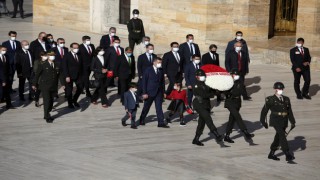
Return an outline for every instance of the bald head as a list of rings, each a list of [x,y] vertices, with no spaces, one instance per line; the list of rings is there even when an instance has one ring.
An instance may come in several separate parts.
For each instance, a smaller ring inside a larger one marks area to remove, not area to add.
[[[44,32],[40,32],[38,36],[38,39],[43,42],[46,41],[46,36],[48,35]]]

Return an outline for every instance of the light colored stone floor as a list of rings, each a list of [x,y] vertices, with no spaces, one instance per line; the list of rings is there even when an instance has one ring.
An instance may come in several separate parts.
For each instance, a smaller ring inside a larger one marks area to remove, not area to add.
[[[178,122],[174,122],[169,129],[160,129],[156,127],[157,123],[153,121],[155,112],[153,107],[150,112],[147,125],[136,130],[121,126],[120,120],[124,115],[123,109],[120,104],[118,99],[114,101],[111,107],[106,109],[88,104],[88,99],[82,96],[80,102],[81,108],[71,112],[65,108],[67,104],[61,100],[52,114],[57,117],[53,124],[48,124],[42,119],[43,113],[42,108],[36,108],[33,103],[20,103],[17,99],[17,94],[14,94],[14,104],[18,109],[3,111],[4,104],[0,104],[0,180],[47,180],[66,179],[70,180],[123,179],[133,180],[140,179],[166,179],[181,180],[192,179],[207,180],[216,179],[220,180],[231,179],[300,179],[315,180],[320,179],[319,129],[320,105],[319,87],[320,76],[319,72],[313,72],[310,93],[313,97],[312,101],[295,99],[292,74],[289,67],[276,65],[252,64],[250,73],[247,81],[249,94],[253,97],[253,101],[243,103],[241,111],[249,130],[256,133],[252,143],[247,142],[235,130],[232,135],[236,144],[217,144],[208,133],[207,127],[201,138],[206,146],[198,147],[191,144],[197,123],[196,116],[185,116],[188,122],[186,127],[180,127]],[[272,86],[275,81],[282,81],[286,84],[285,94],[290,97],[298,126],[288,136],[289,143],[296,156],[295,164],[288,164],[284,161],[285,157],[280,153],[281,162],[270,161],[266,159],[275,131],[271,129],[265,130],[259,123],[260,110],[264,103],[264,96],[273,93]],[[16,19],[0,18],[0,41],[4,40],[8,31],[13,29],[18,31],[20,40],[25,39],[31,40],[35,39],[39,31],[52,32],[56,38],[62,36],[66,38],[67,42],[79,41],[84,34],[89,34],[92,38],[93,43],[98,43],[101,35],[74,31],[46,26],[31,24],[28,18],[24,20]],[[226,122],[228,118],[228,113],[222,104],[213,109],[215,113],[212,117],[220,132],[224,132]],[[112,91],[108,96],[114,99],[116,91]],[[169,103],[167,100],[164,104],[164,110]],[[17,80],[13,86],[17,89]]]

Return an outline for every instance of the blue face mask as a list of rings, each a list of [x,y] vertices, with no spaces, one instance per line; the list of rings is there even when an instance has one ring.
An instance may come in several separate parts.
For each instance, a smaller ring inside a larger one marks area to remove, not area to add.
[[[127,53],[127,56],[130,57],[132,56],[132,53]]]

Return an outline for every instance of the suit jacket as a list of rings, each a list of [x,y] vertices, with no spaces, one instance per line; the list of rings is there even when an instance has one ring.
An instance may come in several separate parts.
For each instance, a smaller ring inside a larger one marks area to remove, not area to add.
[[[196,69],[194,63],[188,63],[190,64],[186,65],[185,70],[185,76],[186,86],[193,86],[195,84],[196,80],[195,73]],[[199,69],[201,67],[199,63],[198,67],[199,65]]]
[[[202,65],[211,64],[215,65],[220,66],[219,59],[219,54],[216,53],[214,54],[215,58],[214,57],[212,58],[209,52],[205,54],[202,56],[202,57],[201,61]]]
[[[105,57],[108,62],[108,68],[106,69],[113,71],[114,71],[117,59],[118,59],[118,56],[116,50],[114,46],[112,46],[108,48],[105,54]],[[124,55],[124,49],[121,47],[119,47],[121,52],[121,55]]]
[[[90,69],[93,56],[93,52],[95,51],[95,46],[92,44],[89,45],[91,49],[91,55],[88,51],[84,44],[81,44],[79,47],[79,53],[82,59],[83,64],[83,68],[86,69]]]
[[[181,44],[180,43],[179,50],[179,54],[181,54],[183,58],[184,65],[186,65],[190,63],[191,62],[191,58],[192,54],[191,53],[189,44],[186,42]],[[201,55],[200,50],[198,45],[194,43],[192,43],[194,46],[194,54],[200,56],[201,58]]]
[[[10,64],[8,55],[4,55],[0,56],[0,82],[7,82],[9,80],[10,74]],[[3,58],[4,56],[6,60],[4,63]],[[1,84],[0,84],[1,86],[3,85]]]
[[[112,44],[111,39],[109,34],[107,35],[103,35],[100,40],[100,46],[105,50],[107,50],[111,45]]]
[[[130,90],[124,93],[124,104],[123,104],[126,110],[132,110],[137,108],[138,106],[139,108],[139,102],[138,97],[136,93],[134,93],[135,95],[135,100],[133,96],[133,95]]]
[[[295,47],[290,50],[290,58],[292,65],[292,70],[295,70],[297,68],[301,68],[303,70],[309,70],[310,68],[310,66],[304,66],[303,63],[306,62],[311,62],[311,58],[310,53],[308,48],[304,47],[303,48],[304,54],[301,53],[298,47]]]
[[[32,73],[32,71],[28,54],[26,53],[21,49],[17,51],[15,55],[15,61],[17,73],[19,75],[21,74],[24,78],[28,78],[31,77]],[[34,59],[31,52],[29,51],[31,58],[32,67],[33,67]]]
[[[143,75],[145,70],[149,67],[153,66],[153,62],[150,62],[148,58],[146,53],[143,54],[138,57],[138,61],[137,65],[138,73],[139,78],[142,78]],[[157,56],[158,55],[152,54],[152,58],[155,59]]]
[[[32,54],[32,55],[35,59],[39,59],[41,58],[40,56],[40,52],[45,51],[47,51],[46,52],[52,48],[50,47],[49,43],[45,42],[45,44],[46,50],[43,48],[38,39],[35,40],[30,43],[30,45],[29,49]]]
[[[106,74],[104,73],[102,73],[102,69],[107,69],[108,65],[107,63],[108,63],[104,56],[103,55],[104,60],[104,64],[103,65],[97,56],[95,56],[92,61],[91,68],[91,69],[94,73],[94,75],[95,79],[106,78]]]
[[[156,73],[153,66],[151,66],[146,69],[143,75],[142,84],[143,90],[143,94],[148,94],[148,96],[153,97],[157,96],[158,94],[159,93],[164,94],[165,85],[163,71],[162,73],[162,69],[159,69],[159,71],[157,75]]]
[[[126,55],[120,55],[122,56],[118,56],[118,58],[116,62],[115,70],[114,75],[115,73],[115,77],[119,77],[119,79],[128,79],[126,78],[134,79],[135,75],[135,60],[134,56],[131,56],[131,62],[130,66],[127,58]]]
[[[67,47],[63,47],[63,52],[64,52],[62,56],[60,53],[60,47],[55,47],[51,49],[51,50],[55,52],[55,61],[58,62],[62,63],[64,57],[68,52],[69,51]]]
[[[61,70],[61,63],[59,62],[55,62],[54,60],[54,66],[53,68],[51,67],[49,62],[47,61],[42,64],[40,64],[35,73],[35,77],[33,80],[33,84],[38,86],[40,90],[44,91],[45,90],[56,91],[58,88],[58,80],[60,79],[61,84],[64,84],[64,79],[61,75],[62,71]]]
[[[16,51],[21,49],[21,45],[20,41],[15,40],[16,48],[14,51],[11,45],[10,40],[7,41],[3,42],[2,45],[3,46],[7,48],[7,53],[5,54],[7,54],[9,59],[8,60],[10,64],[14,64],[15,61],[14,60],[15,55]]]
[[[227,71],[229,72],[233,69],[237,69],[239,68],[238,61],[238,54],[234,49],[233,51],[229,51],[229,52],[225,61],[225,66]],[[241,68],[240,72],[243,76],[244,75],[247,73],[249,73],[249,64],[248,59],[245,52],[241,50]]]
[[[240,41],[242,44],[242,51],[246,53],[247,61],[250,62],[250,59],[248,47],[246,41],[243,39],[240,40]],[[235,38],[234,40],[228,42],[227,48],[226,48],[225,52],[225,56],[227,56],[227,55],[230,51],[234,50],[234,45],[237,41],[238,42]]]
[[[184,73],[183,68],[183,58],[180,57],[183,57],[179,54],[180,59],[179,62],[177,60],[173,52],[171,51],[166,53],[165,53],[163,57],[162,66],[164,74],[167,74],[167,76],[175,76],[179,73],[178,72]]]
[[[72,52],[68,52],[64,57],[64,59],[62,63],[63,70],[64,74],[64,77],[69,77],[73,80],[77,80],[81,79],[81,77],[83,69],[83,65],[81,56],[78,54],[77,53],[78,61],[75,58]]]

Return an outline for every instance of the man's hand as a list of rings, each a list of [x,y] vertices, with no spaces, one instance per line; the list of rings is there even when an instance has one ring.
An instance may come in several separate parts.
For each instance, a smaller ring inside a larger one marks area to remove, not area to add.
[[[108,70],[107,69],[103,69],[102,67],[102,73],[107,73]]]
[[[306,66],[310,65],[310,63],[308,62],[304,62],[303,65]]]
[[[268,129],[268,125],[269,124],[265,123],[262,125],[266,128],[264,129]]]
[[[3,87],[7,85],[6,84],[4,81],[2,84]]]
[[[36,86],[32,86],[32,88],[35,92],[37,90]]]
[[[296,72],[301,72],[301,69],[300,68],[296,68]]]
[[[164,74],[164,77],[167,77],[167,74]]]
[[[65,90],[65,86],[61,86],[62,89]]]
[[[148,99],[148,94],[146,94],[142,95],[142,96],[144,100],[147,99]]]
[[[70,77],[66,77],[66,82],[69,83],[70,83],[71,79],[70,81]]]
[[[192,89],[192,86],[189,86],[186,88],[191,89]]]

